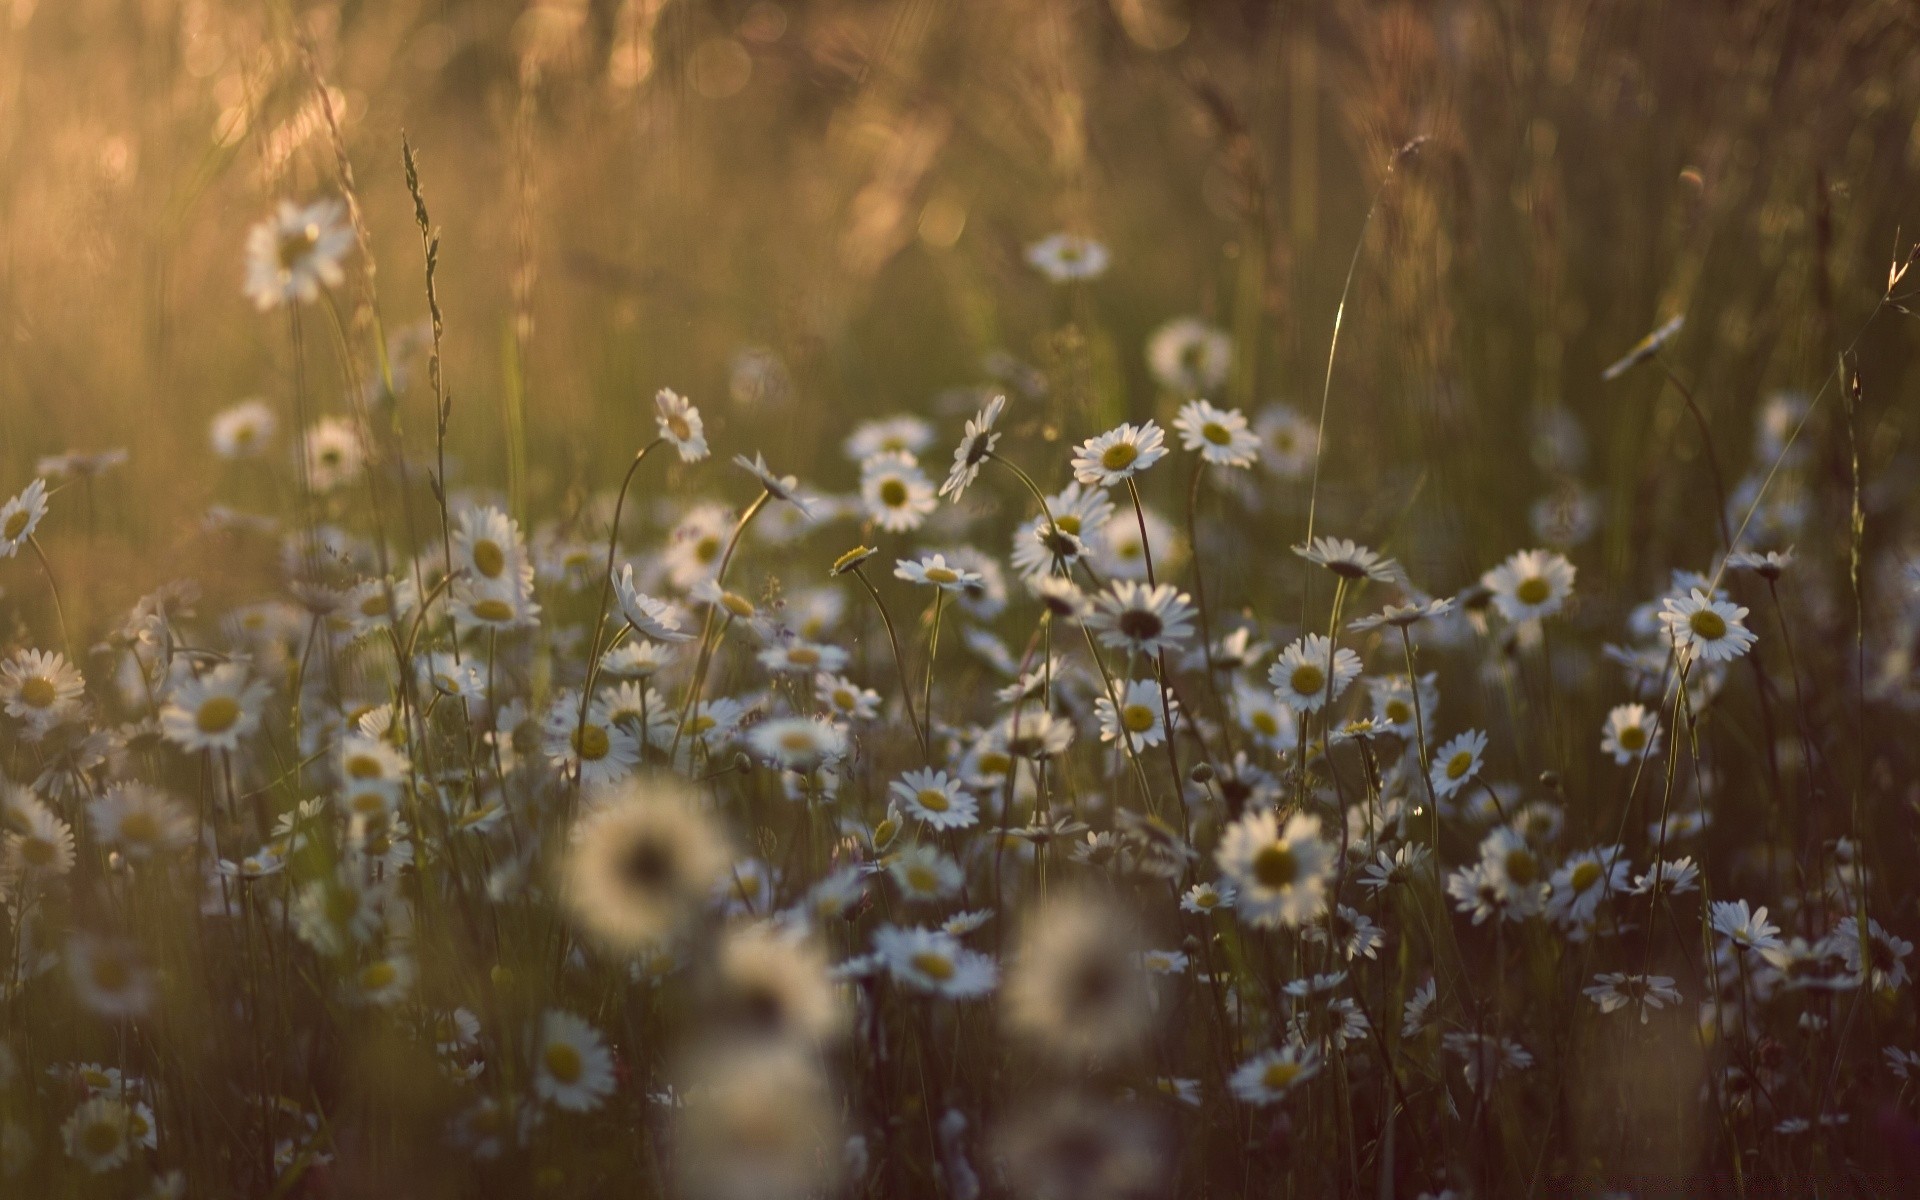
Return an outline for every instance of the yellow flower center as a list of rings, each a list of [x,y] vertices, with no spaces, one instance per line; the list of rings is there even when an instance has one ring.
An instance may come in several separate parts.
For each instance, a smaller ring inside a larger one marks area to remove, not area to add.
[[[789,649],[788,654],[789,661],[797,665],[806,666],[816,666],[822,658],[818,650],[809,646],[796,646]]]
[[[1532,606],[1544,603],[1551,595],[1551,585],[1543,578],[1536,576],[1520,581],[1515,590],[1515,597],[1524,604]]]
[[[1631,725],[1623,728],[1618,732],[1617,741],[1621,748],[1630,751],[1638,751],[1647,745],[1648,739],[1646,731],[1638,725]]]
[[[20,689],[20,696],[23,702],[32,707],[42,709],[51,707],[57,699],[57,690],[52,682],[45,677],[35,676],[25,680]]]
[[[1252,874],[1259,883],[1268,888],[1278,888],[1292,884],[1298,875],[1298,860],[1291,850],[1283,844],[1273,843],[1259,851],[1254,857],[1251,864]]]
[[[1474,756],[1470,751],[1462,750],[1455,753],[1449,760],[1445,768],[1446,777],[1450,780],[1459,780],[1465,777],[1472,767],[1474,762]]]
[[[206,699],[200,706],[196,715],[196,724],[200,732],[210,735],[222,734],[233,728],[241,717],[241,708],[237,701],[230,696],[218,695]]]
[[[1570,880],[1572,890],[1577,893],[1586,891],[1595,885],[1602,877],[1602,868],[1594,861],[1583,861],[1575,867]]]
[[[370,754],[358,754],[348,758],[345,765],[347,776],[356,779],[377,779],[383,777],[384,773],[382,762],[378,757]]]
[[[278,264],[283,272],[290,272],[300,264],[301,260],[314,251],[319,240],[320,230],[317,224],[310,223],[295,230],[283,231],[279,236],[276,249]]]
[[[570,1085],[578,1082],[582,1076],[584,1065],[581,1055],[574,1047],[562,1042],[551,1042],[546,1046],[543,1056],[544,1064],[548,1074],[561,1083]]]
[[[141,843],[151,842],[157,839],[160,831],[158,822],[154,815],[145,811],[135,811],[126,814],[121,820],[119,828],[121,839],[128,842]]]
[[[1327,685],[1326,673],[1317,665],[1303,664],[1294,669],[1289,679],[1290,688],[1297,694],[1304,696],[1314,696],[1320,694]]]
[[[671,437],[679,441],[688,441],[693,435],[691,425],[685,416],[679,413],[675,413],[665,418],[665,424]]]
[[[750,601],[734,592],[728,591],[722,594],[721,603],[730,613],[739,618],[751,618],[755,613],[755,607]]]
[[[1121,711],[1121,723],[1131,733],[1144,733],[1152,729],[1155,723],[1155,712],[1146,705],[1135,704],[1124,706]]]
[[[1282,1090],[1290,1086],[1299,1076],[1301,1068],[1298,1064],[1282,1060],[1273,1062],[1266,1066],[1261,1075],[1262,1085],[1273,1090]]]
[[[391,986],[396,980],[399,974],[398,969],[391,961],[384,960],[371,964],[363,969],[360,975],[360,984],[363,991],[370,992],[377,992]]]
[[[1250,719],[1250,723],[1256,732],[1264,736],[1276,736],[1279,731],[1279,725],[1275,716],[1269,711],[1261,710],[1253,713]]]
[[[1727,623],[1719,614],[1710,609],[1703,609],[1690,615],[1688,619],[1689,628],[1697,638],[1707,641],[1715,641],[1725,637],[1728,631]]]
[[[572,739],[573,747],[582,759],[588,761],[597,761],[606,757],[610,750],[610,737],[604,728],[595,724],[588,724],[577,729]]]
[[[1410,707],[1405,701],[1395,699],[1387,702],[1383,707],[1383,714],[1388,721],[1395,724],[1402,724],[1411,718],[1412,714]]]
[[[1136,446],[1131,443],[1123,441],[1111,445],[1101,454],[1100,461],[1102,467],[1109,471],[1120,471],[1132,465],[1138,457],[1139,452]]]
[[[911,963],[917,971],[935,980],[944,982],[951,979],[955,973],[955,965],[950,958],[932,951],[922,951],[911,958]]]
[[[9,540],[19,539],[30,521],[30,512],[23,508],[9,515],[5,523],[3,534]]]
[[[1508,852],[1505,861],[1506,873],[1513,882],[1523,885],[1531,884],[1537,877],[1538,869],[1536,861],[1531,853],[1524,849],[1517,848]]]
[[[1226,446],[1231,442],[1232,438],[1231,432],[1224,426],[1217,422],[1208,422],[1201,428],[1201,433],[1204,440],[1216,446]]]
[[[880,485],[878,492],[881,502],[888,507],[900,507],[908,501],[909,493],[906,484],[897,478],[889,478]]]
[[[950,811],[951,803],[946,793],[938,788],[927,788],[919,791],[916,798],[919,805],[925,810],[938,813],[944,813]]]
[[[22,859],[30,866],[43,867],[53,864],[57,855],[57,848],[52,841],[38,837],[28,837],[19,842]]]
[[[472,555],[475,569],[488,578],[498,578],[505,569],[506,557],[503,549],[497,542],[490,540],[481,540],[474,543]]]
[[[906,871],[906,882],[912,891],[922,893],[933,893],[939,889],[939,879],[937,873],[930,867],[923,864],[914,864]]]
[[[103,1120],[87,1124],[80,1139],[87,1153],[92,1157],[101,1158],[111,1155],[121,1146],[121,1128],[112,1122]]]
[[[936,566],[927,568],[924,575],[928,581],[937,584],[950,584],[958,581],[959,577],[958,572],[950,568]]]
[[[473,605],[472,612],[475,617],[485,622],[503,623],[512,619],[513,608],[505,601],[495,598],[487,598]]]
[[[132,971],[128,964],[117,955],[107,954],[98,958],[93,962],[90,973],[93,983],[104,992],[118,993],[127,989],[132,981]]]

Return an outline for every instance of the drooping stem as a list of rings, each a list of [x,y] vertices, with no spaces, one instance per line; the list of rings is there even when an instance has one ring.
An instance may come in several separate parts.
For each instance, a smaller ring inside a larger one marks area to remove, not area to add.
[[[937,587],[935,597],[928,646],[928,655],[923,686],[922,715],[925,731],[922,741],[924,746],[931,746],[931,727],[932,719],[931,698],[944,606],[945,587]]]
[[[709,603],[703,626],[695,670],[680,712],[678,726],[668,756],[670,762],[674,760],[691,714],[699,702],[713,651],[715,617],[720,601]],[[774,496],[764,489],[761,494],[742,514],[734,529],[724,550],[714,580],[714,588],[723,590],[728,568],[748,525]]]
[[[47,580],[65,653],[70,662],[74,661],[75,652],[66,621],[60,592],[50,563],[36,536],[29,534],[26,540],[38,559]]]
[[[583,689],[576,737],[583,736],[592,696],[599,672],[601,660],[601,638],[604,632],[605,620],[612,589],[612,567],[617,551],[620,523],[624,502],[637,471],[648,454],[663,442],[664,438],[657,437],[637,452],[624,475],[612,516],[602,582],[588,655],[586,683]],[[575,768],[575,784],[579,783],[579,769]]]
[[[912,690],[894,625],[882,598],[874,584],[866,577],[862,568],[856,565],[850,572],[864,585],[879,612],[889,641],[900,682],[903,700],[906,706],[909,723],[921,745],[923,755],[930,762],[930,735],[922,730],[919,718],[916,714],[912,697]]]

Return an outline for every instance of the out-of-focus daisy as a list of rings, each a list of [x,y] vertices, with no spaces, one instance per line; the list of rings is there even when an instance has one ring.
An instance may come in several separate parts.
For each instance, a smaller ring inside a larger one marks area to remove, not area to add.
[[[612,951],[631,954],[651,949],[704,907],[709,893],[732,859],[723,835],[683,786],[663,777],[629,782],[613,792],[600,794],[571,830],[561,870],[561,895],[574,919]]]
[[[1268,1106],[1284,1100],[1294,1088],[1310,1079],[1318,1070],[1318,1056],[1314,1048],[1290,1043],[1261,1053],[1241,1064],[1229,1079],[1229,1087],[1242,1102],[1259,1106]]]
[[[1558,613],[1572,592],[1576,570],[1564,556],[1544,549],[1518,552],[1482,576],[1481,582],[1491,593],[1493,604],[1505,619],[1513,623],[1546,617]]]
[[[98,1093],[82,1102],[60,1128],[67,1155],[91,1173],[99,1174],[116,1169],[129,1161],[135,1144],[132,1134],[132,1108],[121,1096]]]
[[[1181,434],[1183,449],[1199,452],[1204,461],[1213,465],[1244,469],[1252,466],[1258,457],[1261,442],[1252,432],[1244,415],[1237,410],[1220,409],[1206,400],[1194,400],[1182,406],[1173,423],[1175,430]]]
[[[293,301],[310,302],[318,298],[321,288],[338,286],[344,278],[341,262],[354,245],[354,232],[345,222],[346,210],[339,200],[329,198],[302,207],[282,200],[273,216],[251,228],[247,239],[247,276],[244,290],[262,312]]]
[[[996,394],[977,416],[967,422],[963,436],[955,449],[951,468],[937,494],[958,502],[966,489],[977,479],[981,465],[993,451],[1000,435],[994,428],[1006,405],[1006,396]]]
[[[89,803],[87,811],[94,838],[103,845],[115,848],[132,860],[145,860],[169,854],[192,844],[196,825],[191,814],[165,793],[142,782],[129,781],[112,786],[105,794]]]
[[[1873,992],[1897,990],[1911,979],[1906,961],[1913,951],[1913,943],[1890,933],[1871,917],[1867,921],[1866,952],[1862,953],[1859,921],[1854,915],[1849,915],[1841,920],[1827,939],[1827,945],[1840,954],[1850,975],[1862,981]]]
[[[1105,272],[1110,260],[1109,252],[1103,244],[1082,235],[1060,232],[1049,235],[1027,247],[1025,260],[1054,283],[1096,279]]]
[[[1366,865],[1358,882],[1374,894],[1396,885],[1407,885],[1428,872],[1432,858],[1430,848],[1409,842],[1391,851],[1383,848],[1379,850],[1374,861]]]
[[[1459,792],[1479,774],[1489,739],[1484,731],[1470,730],[1457,735],[1439,748],[1431,761],[1430,778],[1436,797],[1445,799]]]
[[[7,715],[23,722],[30,737],[37,737],[77,715],[85,685],[83,676],[61,653],[22,649],[0,666],[0,706]]]
[[[1162,703],[1167,704],[1167,710],[1178,714],[1178,704],[1154,679],[1128,681],[1118,704],[1104,695],[1095,699],[1095,706],[1103,742],[1120,740],[1124,734],[1128,744],[1138,747],[1159,745],[1167,736]]]
[[[47,489],[44,480],[35,478],[22,492],[8,500],[0,509],[0,558],[12,558],[34,533],[48,512]]]
[[[1280,701],[1296,712],[1308,713],[1317,711],[1338,699],[1362,670],[1360,659],[1354,651],[1344,648],[1336,650],[1325,635],[1309,634],[1289,645],[1270,668],[1268,678]]]
[[[936,829],[966,828],[978,823],[979,801],[965,790],[962,781],[944,771],[926,769],[909,771],[889,786],[889,795],[898,799],[907,814]]]
[[[1794,550],[1790,547],[1783,551],[1756,552],[1743,550],[1731,554],[1726,561],[1730,568],[1750,571],[1771,582],[1779,580],[1787,571],[1795,560]]]
[[[698,408],[682,396],[668,388],[662,388],[655,394],[654,401],[656,425],[660,436],[673,445],[682,462],[689,463],[697,462],[707,457],[709,451],[704,432],[704,424]]]
[[[845,1143],[840,1121],[844,1103],[834,1094],[816,1056],[793,1044],[758,1039],[725,1044],[703,1053],[679,1074],[689,1102],[672,1109],[675,1181],[667,1194],[698,1200],[797,1200],[842,1194],[837,1186]]]
[[[753,749],[764,758],[790,770],[809,770],[843,756],[846,750],[846,734],[840,727],[829,722],[803,717],[785,717],[764,721],[752,728],[748,740]]]
[[[213,449],[220,458],[228,459],[250,457],[260,454],[272,439],[277,429],[277,419],[271,407],[262,400],[254,399],[242,402],[222,411],[213,418],[209,431]]]
[[[639,590],[635,582],[633,567],[629,564],[622,567],[614,579],[616,596],[623,617],[636,632],[656,642],[671,643],[690,641],[694,636],[684,612],[677,605],[650,596]]]
[[[1177,650],[1192,634],[1191,622],[1195,614],[1187,596],[1168,583],[1152,587],[1122,579],[1094,597],[1094,611],[1084,619],[1086,626],[1097,634],[1102,644],[1146,656],[1155,655],[1164,650]]]
[[[68,972],[76,997],[85,1009],[107,1018],[135,1018],[145,1015],[154,1002],[157,991],[152,973],[131,943],[103,939],[85,935],[75,935],[69,938],[66,948]]]
[[[1644,755],[1649,756],[1660,752],[1661,728],[1658,715],[1639,703],[1615,706],[1610,712],[1603,728],[1601,751],[1612,756],[1616,764],[1625,765]]]
[[[880,714],[881,697],[877,691],[863,687],[844,676],[824,671],[815,676],[814,694],[816,699],[830,710],[833,717],[841,721],[872,721]]]
[[[1616,379],[1630,369],[1652,357],[1677,336],[1684,326],[1685,320],[1684,313],[1671,318],[1646,335],[1620,358],[1608,366],[1602,373],[1601,378],[1606,381]]]
[[[1767,920],[1767,907],[1750,909],[1747,901],[1743,899],[1730,901],[1713,901],[1711,908],[1710,922],[1712,929],[1734,947],[1746,950],[1763,951],[1780,946],[1779,929]]]
[[[917,560],[907,559],[898,560],[894,572],[895,577],[915,584],[931,586],[950,592],[957,592],[982,579],[979,574],[949,563],[944,554],[928,554]]]
[[[1194,885],[1183,894],[1180,903],[1181,910],[1198,915],[1205,915],[1221,909],[1233,907],[1237,893],[1231,885],[1223,882],[1202,882]]]
[[[357,479],[365,462],[365,448],[356,425],[347,418],[325,417],[310,426],[305,437],[308,483],[316,493],[327,493]]]
[[[863,464],[879,455],[897,453],[918,456],[932,444],[934,432],[927,422],[911,414],[861,422],[843,442],[845,456],[855,464]]]
[[[1319,437],[1315,424],[1292,407],[1282,404],[1274,404],[1262,411],[1255,420],[1254,431],[1261,441],[1261,460],[1267,470],[1285,480],[1301,480],[1310,471],[1318,453]]]
[[[867,517],[883,530],[896,533],[909,532],[920,527],[937,507],[935,489],[911,454],[902,451],[881,453],[865,461],[861,468],[861,500]]]
[[[1630,1005],[1637,1010],[1643,1025],[1649,1021],[1649,1011],[1663,1008],[1670,1004],[1678,1005],[1682,995],[1673,987],[1674,979],[1665,976],[1618,973],[1601,973],[1595,975],[1595,983],[1583,989],[1584,994],[1596,1004],[1602,1014],[1609,1014]]]
[[[799,480],[794,476],[781,476],[774,473],[761,453],[757,452],[751,460],[744,455],[734,455],[734,464],[752,475],[771,498],[791,504],[802,516],[811,517],[813,513],[812,501],[801,494]]]
[[[389,1007],[399,1003],[411,992],[416,973],[412,959],[404,954],[389,954],[376,957],[358,968],[353,974],[352,1003],[372,1007]]]
[[[246,666],[227,662],[200,674],[183,679],[173,690],[159,715],[163,736],[189,753],[212,749],[232,753],[257,730],[268,689],[264,683],[249,680]]]
[[[0,815],[0,826],[13,826],[0,835],[0,891],[9,880],[34,879],[64,875],[73,868],[75,861],[75,844],[72,828],[48,806],[29,796],[30,802],[13,807],[11,811]]]
[[[1334,847],[1320,837],[1320,818],[1305,813],[1293,813],[1283,830],[1273,812],[1250,812],[1226,829],[1215,855],[1219,867],[1235,886],[1237,910],[1250,922],[1261,927],[1300,926],[1317,917],[1323,906],[1325,888],[1336,852]]]
[[[1293,547],[1293,552],[1304,559],[1322,566],[1344,579],[1351,581],[1367,579],[1383,582],[1392,582],[1397,574],[1395,561],[1347,539],[1320,536],[1308,544]]]
[[[946,899],[958,894],[964,882],[964,873],[958,864],[930,843],[909,847],[895,855],[888,864],[888,871],[906,900],[921,902],[932,902]]]
[[[1589,922],[1604,898],[1625,894],[1630,866],[1619,846],[1601,846],[1571,854],[1550,879],[1551,891],[1547,914],[1564,925],[1577,926]]]
[[[1727,661],[1745,654],[1759,639],[1742,623],[1749,610],[1726,601],[1711,599],[1702,589],[1694,588],[1686,597],[1667,597],[1662,602],[1663,609],[1659,617],[1677,651],[1683,655],[1710,663]]]
[[[812,941],[780,934],[764,924],[733,928],[720,943],[716,961],[719,989],[717,1008],[709,1014],[733,1030],[751,1037],[780,1041],[792,1039],[804,1044],[825,1042],[843,1033],[849,1014],[838,984],[828,975],[826,957]]]
[[[1151,467],[1167,454],[1164,433],[1154,421],[1149,420],[1140,425],[1125,424],[1089,439],[1077,447],[1071,464],[1076,480],[1084,485],[1106,487],[1116,486]]]
[[[1232,339],[1226,332],[1195,317],[1177,317],[1163,324],[1149,337],[1146,352],[1149,369],[1157,381],[1171,390],[1193,395],[1220,387],[1226,380],[1232,361]]]
[[[964,948],[952,934],[920,928],[904,928],[888,925],[875,931],[873,944],[883,966],[897,981],[919,990],[955,999],[972,999],[991,991],[997,982],[997,969],[990,956]]]
[[[1001,996],[1003,1019],[1009,1031],[1043,1052],[1071,1061],[1100,1059],[1137,1049],[1150,1033],[1154,1018],[1153,993],[1137,959],[1142,947],[1133,918],[1111,903],[1083,895],[1054,898],[1027,921]]]
[[[593,1111],[602,1105],[615,1088],[613,1057],[601,1035],[587,1021],[565,1010],[549,1009],[541,1018],[539,1041],[535,1049],[534,1090],[541,1099],[561,1109],[577,1112]]]

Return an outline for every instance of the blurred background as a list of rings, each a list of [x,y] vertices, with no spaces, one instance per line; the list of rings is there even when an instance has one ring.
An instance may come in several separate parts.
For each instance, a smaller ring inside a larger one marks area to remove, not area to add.
[[[439,233],[456,483],[511,489],[516,508],[550,513],[607,486],[650,427],[648,396],[671,385],[704,406],[719,449],[756,449],[825,490],[852,483],[837,444],[857,417],[912,410],[952,426],[985,383],[1015,394],[1015,443],[1080,439],[1119,418],[1170,414],[1143,357],[1145,337],[1168,318],[1195,313],[1233,333],[1236,362],[1221,403],[1317,408],[1336,302],[1365,222],[1332,397],[1322,529],[1385,540],[1436,588],[1461,584],[1531,533],[1528,507],[1578,475],[1594,510],[1582,590],[1646,562],[1704,561],[1717,540],[1694,427],[1657,367],[1602,384],[1601,369],[1671,314],[1689,317],[1671,358],[1698,398],[1732,477],[1747,469],[1756,409],[1773,388],[1815,389],[1881,295],[1899,236],[1920,230],[1920,11],[1908,0],[1623,4],[1601,0],[1268,3],[1170,0],[380,0],[361,4],[201,0],[0,0],[0,491],[18,491],[46,455],[127,447],[131,460],[89,484],[85,512],[48,525],[81,614],[104,614],[171,573],[218,577],[233,551],[198,524],[210,502],[262,492],[207,451],[207,418],[252,394],[283,407],[292,387],[286,314],[257,315],[241,292],[245,231],[281,201],[341,194],[344,149],[378,270],[356,260],[342,302],[363,364],[376,318],[402,367],[397,412],[410,447],[432,448],[432,401],[408,347],[425,316],[421,245],[402,171],[402,135],[417,148],[422,189]],[[1863,340],[1862,452],[1875,479],[1904,463],[1913,382],[1895,353],[1910,326],[1887,320]],[[1054,285],[1023,260],[1027,244],[1058,229],[1090,235],[1112,249],[1112,269],[1086,285]],[[321,412],[346,411],[351,368],[310,313],[308,367]],[[1844,428],[1823,418],[1809,426],[1816,460],[1845,478]],[[1425,140],[1381,186],[1398,147]]]

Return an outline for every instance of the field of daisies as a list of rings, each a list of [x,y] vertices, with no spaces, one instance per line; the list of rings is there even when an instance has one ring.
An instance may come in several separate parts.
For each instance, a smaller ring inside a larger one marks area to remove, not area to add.
[[[1904,1195],[1919,1168],[1920,473],[1914,388],[1916,31],[1900,6],[1863,2],[1811,32],[1765,4],[1681,30],[1561,2],[1488,25],[1489,6],[1332,6],[1327,23],[1287,24],[1253,5],[1113,4],[590,6],[547,1],[492,29],[488,6],[143,5],[125,45],[175,47],[100,94],[199,79],[222,104],[142,259],[105,233],[66,247],[101,283],[93,304],[41,304],[26,224],[61,208],[5,172],[0,306],[14,363],[0,368],[0,1000],[0,1195],[101,1200],[230,1197],[1110,1198]],[[23,5],[0,49],[21,71],[86,42],[77,17]],[[153,125],[83,153],[90,204],[151,172]],[[1707,113],[1662,80],[1708,41],[1729,48],[1705,70],[1752,111]],[[498,133],[392,116],[427,80],[500,123]],[[806,313],[744,337],[727,290],[760,286]],[[1178,177],[1196,207],[1161,221],[1117,165]],[[657,215],[668,195],[711,243],[666,227],[606,237],[628,200]],[[878,163],[840,210],[807,190],[853,161]],[[131,364],[120,409],[79,396],[115,356]],[[652,194],[593,139],[618,137],[667,182]],[[100,355],[44,351],[60,326],[82,329]],[[1350,137],[1348,163],[1321,179],[1319,138]],[[1556,144],[1617,135],[1619,164]],[[995,207],[1040,176],[1057,204]],[[1613,123],[1622,104],[1663,117],[1640,132]],[[836,163],[771,149],[818,137]]]

